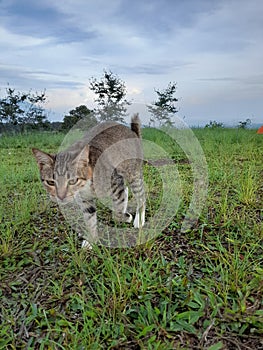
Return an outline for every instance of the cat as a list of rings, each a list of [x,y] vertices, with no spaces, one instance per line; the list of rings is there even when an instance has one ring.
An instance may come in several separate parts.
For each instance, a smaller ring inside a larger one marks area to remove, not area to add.
[[[131,119],[130,128],[115,122],[105,122],[97,125],[88,131],[84,137],[63,151],[56,154],[50,154],[35,148],[32,149],[40,171],[41,180],[51,199],[59,204],[66,204],[76,200],[81,209],[88,228],[89,238],[83,237],[82,246],[92,250],[92,244],[97,242],[98,237],[95,199],[107,194],[112,198],[113,218],[121,222],[131,223],[133,216],[127,211],[128,197],[128,185],[136,199],[137,206],[135,218],[133,224],[134,228],[142,228],[145,222],[145,197],[143,177],[143,155],[141,141],[141,130],[139,117],[136,113]]]

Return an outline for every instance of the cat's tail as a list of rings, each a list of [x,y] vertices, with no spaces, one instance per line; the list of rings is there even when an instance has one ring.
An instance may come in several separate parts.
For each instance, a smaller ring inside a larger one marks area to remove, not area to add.
[[[139,138],[141,138],[141,125],[139,117],[139,115],[137,112],[131,119],[131,130],[136,133]]]

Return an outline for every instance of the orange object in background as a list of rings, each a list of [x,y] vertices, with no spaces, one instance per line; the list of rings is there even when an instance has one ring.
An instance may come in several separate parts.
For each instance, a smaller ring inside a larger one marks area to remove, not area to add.
[[[257,134],[263,134],[263,125],[257,130]]]

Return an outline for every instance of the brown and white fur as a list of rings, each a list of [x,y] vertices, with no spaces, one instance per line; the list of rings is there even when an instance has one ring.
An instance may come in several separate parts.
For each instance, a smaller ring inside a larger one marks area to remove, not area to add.
[[[93,128],[79,141],[70,146],[67,150],[54,154],[50,154],[34,148],[32,150],[37,162],[40,172],[41,180],[51,199],[56,201],[60,204],[65,204],[70,202],[76,200],[81,208],[89,233],[89,241],[85,238],[81,246],[91,248],[90,243],[96,242],[97,238],[97,224],[96,207],[94,201],[94,197],[99,197],[106,193],[110,195],[113,205],[113,217],[119,221],[130,223],[133,218],[131,214],[127,212],[128,196],[128,185],[136,199],[137,205],[136,213],[133,225],[136,228],[140,228],[144,225],[145,219],[145,199],[142,168],[143,162],[143,157],[141,143],[140,119],[136,113],[131,120],[131,129],[125,126],[114,122],[107,122],[99,124]],[[88,200],[81,194],[89,192]]]

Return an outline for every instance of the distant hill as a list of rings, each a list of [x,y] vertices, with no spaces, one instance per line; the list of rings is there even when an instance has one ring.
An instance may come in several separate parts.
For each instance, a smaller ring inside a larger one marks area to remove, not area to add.
[[[252,123],[250,126],[251,129],[257,129],[263,125],[263,121],[262,120],[262,124],[257,124],[259,123],[255,124]]]

